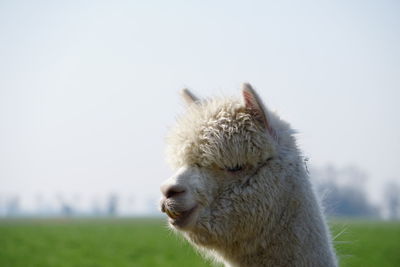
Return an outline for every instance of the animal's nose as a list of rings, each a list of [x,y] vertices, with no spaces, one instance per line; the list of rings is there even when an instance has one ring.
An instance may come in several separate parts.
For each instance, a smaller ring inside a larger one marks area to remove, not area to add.
[[[176,184],[166,184],[161,186],[161,191],[163,195],[167,198],[175,197],[176,196],[185,192],[186,192],[186,188],[184,186]]]

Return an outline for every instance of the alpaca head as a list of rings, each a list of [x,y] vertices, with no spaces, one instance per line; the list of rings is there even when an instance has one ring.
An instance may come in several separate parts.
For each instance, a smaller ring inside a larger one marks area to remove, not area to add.
[[[268,111],[250,85],[244,84],[242,91],[242,99],[225,98],[219,99],[200,100],[187,90],[183,90],[183,96],[188,105],[187,110],[169,134],[167,151],[168,160],[177,172],[161,186],[163,197],[160,208],[169,216],[169,223],[173,228],[183,232],[188,239],[198,245],[210,248],[217,248],[221,246],[229,246],[236,242],[238,244],[245,239],[250,240],[264,231],[277,220],[284,208],[288,185],[290,182],[281,177],[283,166],[282,155],[298,155],[289,125],[282,121],[274,114]]]

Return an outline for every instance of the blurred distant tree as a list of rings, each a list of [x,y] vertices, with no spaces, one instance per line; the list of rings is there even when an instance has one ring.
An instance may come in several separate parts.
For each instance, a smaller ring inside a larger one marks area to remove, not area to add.
[[[331,216],[354,217],[379,217],[379,209],[370,203],[368,196],[363,185],[367,179],[366,174],[359,169],[353,166],[351,166],[340,169],[330,165],[319,169],[313,168],[311,170],[311,176],[317,193],[322,200],[324,206],[327,214]]]
[[[73,215],[74,215],[74,210],[73,205],[66,201],[61,195],[57,195],[57,199],[59,200],[60,204],[60,211],[61,215],[69,217]]]
[[[71,205],[67,203],[61,203],[61,214],[68,217],[73,215],[74,213],[74,211]]]
[[[384,193],[386,207],[387,207],[389,219],[400,219],[400,185],[393,182],[391,182],[386,185]]]
[[[6,200],[5,206],[6,210],[6,215],[9,216],[15,216],[19,214],[20,210],[20,201],[18,196],[12,196]]]
[[[114,193],[112,194],[110,194],[109,198],[108,196],[107,209],[107,214],[110,216],[115,216],[117,214],[118,208],[118,196]]]

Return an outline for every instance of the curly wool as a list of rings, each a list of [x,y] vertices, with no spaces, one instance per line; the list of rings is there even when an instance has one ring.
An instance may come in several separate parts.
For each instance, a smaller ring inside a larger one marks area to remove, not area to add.
[[[274,113],[267,110],[261,102],[255,105],[232,98],[223,98],[200,101],[190,104],[184,115],[178,119],[177,124],[171,131],[167,141],[167,157],[173,169],[180,170],[173,182],[187,187],[190,200],[198,204],[201,208],[192,226],[187,229],[178,229],[193,245],[227,266],[337,266],[336,259],[331,242],[330,234],[320,207],[305,170],[291,127]],[[264,112],[266,125],[257,117],[260,112]],[[229,171],[236,166],[240,166],[240,171]],[[257,95],[251,96],[257,101]]]

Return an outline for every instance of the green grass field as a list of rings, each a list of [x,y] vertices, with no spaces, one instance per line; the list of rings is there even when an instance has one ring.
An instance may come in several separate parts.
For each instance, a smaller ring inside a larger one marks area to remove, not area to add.
[[[44,267],[49,266],[88,266],[117,266],[214,266],[209,262],[204,261],[188,244],[168,230],[163,220],[157,219],[32,219],[28,220],[0,220],[0,267],[17,266],[23,267],[36,266]],[[388,222],[342,221],[331,224],[333,235],[341,233],[336,239],[336,248],[340,257],[341,266],[377,266],[381,267],[390,266],[400,266],[400,223]]]

